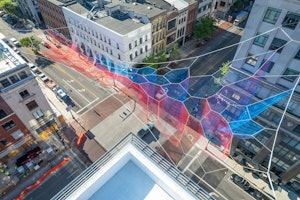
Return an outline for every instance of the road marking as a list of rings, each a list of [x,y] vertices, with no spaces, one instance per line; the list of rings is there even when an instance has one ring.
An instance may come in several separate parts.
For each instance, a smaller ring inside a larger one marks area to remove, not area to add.
[[[79,92],[65,80],[63,79],[62,79],[69,87],[73,89],[73,91],[74,91],[78,94],[85,100],[90,103],[90,101]]]
[[[75,82],[91,94],[95,97],[97,97],[97,95],[90,90],[88,88],[75,78],[64,70],[63,68],[56,64],[53,64],[53,66],[55,66],[57,70],[61,71],[63,73],[67,76],[71,78],[69,79],[72,80]],[[68,67],[71,69],[74,69],[70,67]],[[81,72],[80,75],[82,75]]]
[[[87,105],[83,107],[75,113],[79,114],[77,113],[79,113],[84,109],[99,99],[98,96],[97,98],[90,102],[89,101],[89,105],[88,103]]]
[[[78,92],[85,92],[85,89],[78,89]]]
[[[67,175],[66,179],[72,178],[71,177],[78,172],[78,169],[77,169],[68,176]]]
[[[75,82],[74,81],[72,78],[71,80],[67,80],[68,84],[69,83]]]

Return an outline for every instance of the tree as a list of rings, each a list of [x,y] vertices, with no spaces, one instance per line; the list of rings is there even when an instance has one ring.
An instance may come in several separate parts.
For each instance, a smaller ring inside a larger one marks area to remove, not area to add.
[[[157,63],[166,62],[168,58],[168,56],[163,52],[158,53],[155,57],[153,56],[149,56],[144,59],[145,64],[146,63],[148,63],[152,66],[150,67],[157,68],[158,68],[162,66],[164,64],[159,64]]]
[[[29,47],[33,49],[32,50],[36,53],[40,50],[40,46],[39,46],[41,42],[38,40],[37,40],[32,36],[23,38],[20,40],[21,46],[25,47]]]
[[[222,63],[221,74],[224,75],[229,71],[229,67],[230,61],[227,61]]]
[[[194,32],[194,36],[193,34],[194,39],[198,39],[210,37],[215,29],[214,23],[214,19],[210,17],[202,17],[199,24],[195,26]]]
[[[8,13],[16,15],[14,14],[17,14],[17,10],[18,4],[14,2],[13,2],[10,0],[0,0],[0,9],[2,9]]]
[[[171,57],[175,58],[175,60],[178,56],[179,58],[180,53],[178,43],[176,43],[172,49],[171,53]]]

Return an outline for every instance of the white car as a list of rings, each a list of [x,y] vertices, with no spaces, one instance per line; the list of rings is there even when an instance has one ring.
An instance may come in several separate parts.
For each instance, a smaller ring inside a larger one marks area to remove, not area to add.
[[[15,46],[19,47],[20,45],[19,41],[15,38],[10,38],[10,40]]]
[[[15,47],[13,47],[13,50],[18,54],[20,54],[20,51]]]
[[[44,82],[47,82],[49,80],[47,76],[45,74],[41,73],[42,74],[39,74],[40,79]]]
[[[37,67],[33,64],[32,63],[28,63],[28,67],[29,66],[31,71],[35,73],[38,71],[38,67]]]

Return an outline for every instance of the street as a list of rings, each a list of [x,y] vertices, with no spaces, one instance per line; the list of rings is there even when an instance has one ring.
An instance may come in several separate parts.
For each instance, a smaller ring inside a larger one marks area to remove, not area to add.
[[[211,75],[221,68],[223,62],[230,61],[234,58],[235,53],[237,49],[238,45],[232,46],[233,47],[222,49],[224,50],[216,51],[218,50],[231,45],[236,44],[240,41],[241,36],[243,32],[240,28],[234,26],[224,31],[217,37],[212,39],[202,48],[198,51],[194,52],[192,56],[204,55],[195,60],[191,60],[194,62],[189,66],[190,70],[191,76]],[[215,53],[209,53],[213,51]]]

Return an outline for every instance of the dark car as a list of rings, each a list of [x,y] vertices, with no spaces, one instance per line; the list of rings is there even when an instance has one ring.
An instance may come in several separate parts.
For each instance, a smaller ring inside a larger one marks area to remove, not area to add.
[[[18,167],[26,164],[26,163],[31,161],[36,157],[42,152],[42,149],[38,146],[33,149],[29,151],[24,155],[17,159],[16,164]]]
[[[247,180],[240,176],[236,174],[232,174],[231,176],[231,180],[236,184],[241,187],[245,190],[248,190],[250,188],[250,184]]]

